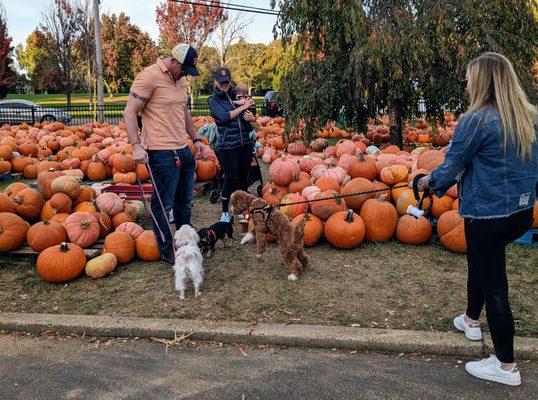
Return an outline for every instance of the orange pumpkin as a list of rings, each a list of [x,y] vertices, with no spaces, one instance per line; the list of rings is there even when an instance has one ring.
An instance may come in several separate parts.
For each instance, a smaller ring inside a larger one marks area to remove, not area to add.
[[[46,221],[39,222],[30,227],[27,233],[27,242],[31,249],[37,252],[41,252],[49,247],[58,245],[61,243],[66,241],[67,237],[65,228],[59,222],[44,220]]]
[[[363,178],[372,181],[376,178],[378,172],[374,160],[369,157],[365,157],[363,154],[359,154],[356,162],[351,163],[348,167],[348,174],[353,178]]]
[[[424,244],[428,242],[432,234],[432,228],[430,222],[424,217],[417,218],[406,214],[399,218],[396,230],[396,236],[400,242],[408,244]]]
[[[460,216],[456,210],[451,210],[442,214],[439,218],[437,227],[437,231],[441,244],[452,252],[459,253],[466,253],[467,249],[464,224],[464,219]]]
[[[370,192],[376,189],[375,188],[372,182],[364,178],[354,178],[347,183],[341,191],[341,194],[349,197],[345,197],[346,205],[350,208],[357,212],[359,212],[362,205],[367,199],[374,197],[374,193],[358,194],[356,196],[356,193]]]
[[[417,164],[417,168],[421,169],[425,169],[431,172],[443,163],[445,159],[445,155],[442,151],[438,150],[430,150],[426,152],[423,151],[419,156]]]
[[[89,187],[85,185],[81,185],[81,190],[79,194],[73,199],[72,199],[74,207],[75,206],[76,206],[83,202],[87,202],[95,200],[96,196],[96,193],[94,189]]]
[[[365,235],[365,225],[361,217],[351,210],[346,211],[341,211],[334,214],[327,220],[324,230],[325,236],[328,242],[335,247],[341,249],[348,249],[356,247],[361,243]]]
[[[308,204],[305,198],[299,194],[295,193],[291,193],[284,196],[281,202],[282,206],[280,206],[281,212],[285,215],[292,221],[296,216],[301,215],[308,209]],[[301,203],[299,204],[293,204],[287,205],[290,203]]]
[[[113,232],[108,235],[105,239],[103,250],[103,253],[111,253],[115,255],[118,261],[118,263],[123,264],[130,262],[134,258],[135,252],[135,242],[129,234],[125,232]]]
[[[105,179],[107,175],[106,170],[104,164],[100,161],[98,156],[96,154],[92,161],[87,165],[86,175],[90,181],[100,181]]]
[[[534,209],[532,212],[532,228],[534,229],[538,228],[538,202],[537,200],[534,204]]]
[[[337,212],[342,211],[347,209],[346,202],[341,197],[338,192],[334,191],[326,191],[324,192],[320,192],[313,195],[310,205],[313,214],[323,220],[327,220],[330,216]]]
[[[410,205],[417,206],[419,202],[415,198],[414,193],[412,189],[405,189],[401,194],[400,193],[396,202],[396,207],[399,215],[403,215],[407,214],[407,210]],[[426,198],[423,203],[422,208],[428,213],[431,202],[429,198]],[[422,196],[422,193],[419,194]]]
[[[113,174],[113,182],[116,183],[128,184],[132,185],[136,183],[137,181],[137,176],[135,172],[117,172]]]
[[[445,195],[440,198],[435,195],[433,197],[433,203],[431,209],[431,214],[435,217],[439,218],[442,214],[452,209],[452,205],[454,201],[450,196],[446,195]]]
[[[51,186],[53,181],[57,178],[65,175],[64,171],[55,171],[54,169],[50,168],[48,171],[39,173],[37,182],[38,186],[38,189],[45,199],[47,200],[51,198],[53,194]]]
[[[311,247],[317,245],[321,239],[323,235],[324,229],[324,225],[322,220],[313,214],[306,212],[304,214],[296,216],[291,222],[293,227],[297,226],[304,218],[305,222],[303,233],[303,241],[305,247]]]
[[[17,194],[13,200],[15,206],[15,210],[18,215],[25,219],[30,220],[36,219],[40,214],[43,204],[43,197],[40,192],[34,189],[28,188],[21,191]]]
[[[113,166],[117,171],[122,172],[129,172],[134,170],[135,168],[135,164],[132,155],[128,154],[124,151],[122,151],[122,152],[116,155],[113,160]]]
[[[336,179],[327,177],[323,177],[318,179],[317,179],[314,184],[316,186],[321,189],[319,190],[321,191],[325,191],[332,190],[337,192],[340,193],[341,189],[340,185]]]
[[[99,234],[99,238],[103,238],[110,233],[110,232],[112,228],[112,223],[111,219],[109,215],[103,212],[92,212],[92,213],[96,219],[99,225],[100,230]]]
[[[0,215],[0,251],[4,252],[19,249],[23,245],[30,226],[29,224],[16,214],[6,212],[2,212]]]
[[[393,185],[397,183],[405,181],[408,175],[408,169],[403,165],[396,164],[391,166],[385,167],[381,170],[380,177],[383,182],[389,185]]]
[[[21,191],[29,187],[28,186],[28,185],[24,183],[20,182],[15,182],[15,183],[8,185],[4,190],[4,194],[5,194],[12,199]]]
[[[66,243],[64,242],[59,245],[47,248],[38,256],[37,263],[37,270],[42,279],[50,283],[61,282],[65,282],[73,280],[81,274],[86,264],[86,257],[84,252],[81,247],[73,243]]]
[[[57,212],[62,213],[70,213],[72,209],[72,202],[71,198],[64,193],[57,193],[53,195],[49,201],[52,208],[56,209]]]
[[[120,212],[112,217],[112,225],[114,229],[115,229],[123,223],[126,222],[134,222],[133,218],[132,218],[124,212]]]
[[[145,164],[139,163],[137,164],[136,165],[136,173],[138,176],[141,182],[144,182],[150,179],[150,175],[148,170]]]
[[[150,230],[145,230],[137,237],[135,242],[136,250],[138,257],[144,261],[156,261],[160,259],[160,255],[156,238],[154,232]]]
[[[0,193],[0,213],[8,212],[11,213],[15,213],[15,206],[12,199],[4,193]]]
[[[381,242],[389,240],[393,236],[397,226],[398,220],[398,215],[394,206],[383,198],[379,199],[367,199],[361,208],[360,215],[364,222],[365,226],[365,234],[366,240],[374,242]]]
[[[215,162],[211,161],[206,158],[204,158],[196,161],[196,171],[195,169],[197,180],[201,182],[208,182],[214,179],[216,175],[217,171]]]

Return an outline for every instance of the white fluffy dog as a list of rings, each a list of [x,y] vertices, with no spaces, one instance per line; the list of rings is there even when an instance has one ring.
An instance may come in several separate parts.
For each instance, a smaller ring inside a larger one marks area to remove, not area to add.
[[[189,225],[183,225],[175,234],[174,238],[175,240],[176,248],[174,269],[175,273],[175,289],[180,292],[180,300],[185,299],[185,291],[187,280],[190,279],[193,283],[196,297],[201,295],[200,288],[203,282],[204,277],[204,273],[202,265],[203,261],[203,257],[198,246],[199,237],[195,229]]]

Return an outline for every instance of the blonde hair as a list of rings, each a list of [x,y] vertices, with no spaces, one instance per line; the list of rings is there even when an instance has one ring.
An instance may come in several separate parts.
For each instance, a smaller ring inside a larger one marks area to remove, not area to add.
[[[503,146],[506,150],[509,141],[513,141],[517,146],[518,154],[520,159],[528,159],[532,157],[536,140],[535,126],[538,120],[537,108],[529,102],[510,61],[505,57],[497,53],[487,52],[469,62],[467,70],[468,87],[470,96],[470,105],[468,111],[474,111],[489,106],[495,106],[501,118],[504,139]]]

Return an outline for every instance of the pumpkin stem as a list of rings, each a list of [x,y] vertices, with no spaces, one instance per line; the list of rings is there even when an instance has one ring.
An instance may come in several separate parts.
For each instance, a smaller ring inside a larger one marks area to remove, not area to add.
[[[68,247],[68,246],[66,242],[62,242],[60,245],[60,251],[61,251],[65,253],[69,250]]]
[[[380,195],[378,199],[378,201],[383,202],[385,202],[387,197],[387,195],[388,194],[384,193]]]
[[[353,214],[354,214],[353,210],[348,210],[345,220],[346,222],[350,223],[354,222],[354,218]]]
[[[362,152],[361,151],[358,155],[359,160],[360,162],[364,162],[365,160],[364,156]]]

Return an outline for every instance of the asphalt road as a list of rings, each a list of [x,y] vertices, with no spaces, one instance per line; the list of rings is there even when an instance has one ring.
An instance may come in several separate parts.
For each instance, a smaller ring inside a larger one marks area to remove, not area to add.
[[[139,340],[21,336],[23,335],[0,335],[0,399],[198,399],[237,399],[241,400],[260,399],[429,399],[537,399],[538,376],[537,363],[521,363],[524,384],[516,389],[471,378],[463,369],[464,360],[418,355],[386,355],[320,350],[225,346],[198,343],[167,347],[162,343]]]

